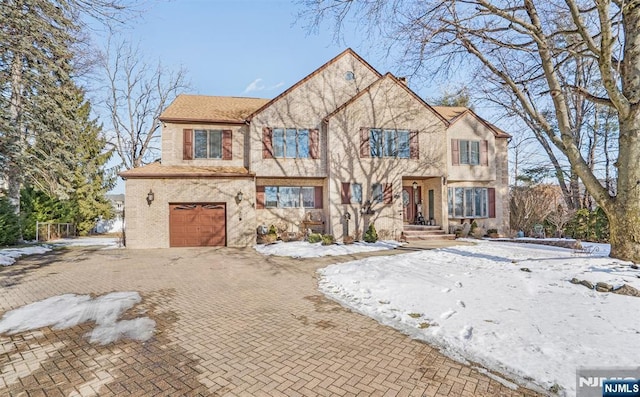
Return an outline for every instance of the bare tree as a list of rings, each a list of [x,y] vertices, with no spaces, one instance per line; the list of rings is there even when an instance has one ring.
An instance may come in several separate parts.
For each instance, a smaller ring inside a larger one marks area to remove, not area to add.
[[[155,66],[145,62],[139,48],[133,47],[124,40],[114,44],[110,39],[106,50],[101,57],[101,65],[106,81],[104,105],[107,111],[111,130],[110,143],[115,149],[125,169],[139,167],[155,160],[160,151],[159,142],[160,123],[159,116],[173,99],[188,87],[186,80],[186,70],[182,68],[176,71],[166,70],[159,61]]]
[[[611,256],[640,262],[640,133],[640,1],[601,0],[593,3],[580,0],[473,0],[463,1],[357,0],[336,2],[328,0],[300,0],[306,7],[308,17],[317,23],[330,17],[339,27],[347,16],[358,16],[368,27],[371,34],[386,37],[388,46],[400,45],[403,51],[403,58],[415,71],[427,71],[434,67],[444,70],[460,61],[471,70],[476,69],[482,74],[476,80],[509,95],[526,116],[567,159],[572,169],[610,220]],[[578,95],[584,100],[609,107],[617,113],[619,149],[616,162],[618,175],[615,195],[602,185],[590,167],[578,143],[579,127],[572,115],[570,95]],[[562,78],[565,70],[589,59],[595,60],[593,84],[587,85],[579,79]]]

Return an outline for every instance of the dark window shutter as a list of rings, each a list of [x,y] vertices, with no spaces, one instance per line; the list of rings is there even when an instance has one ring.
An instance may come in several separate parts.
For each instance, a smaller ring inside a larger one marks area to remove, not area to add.
[[[264,127],[263,130],[263,159],[269,159],[274,158],[273,154],[272,135],[272,129],[268,127]]]
[[[317,129],[311,129],[309,132],[309,150],[310,156],[312,159],[316,159],[320,158],[319,145],[319,130]]]
[[[315,208],[318,209],[322,209],[323,207],[323,191],[322,187],[316,185],[315,190]]]
[[[265,207],[265,187],[263,186],[257,186],[256,189],[256,209],[264,209]]]
[[[488,140],[484,140],[480,142],[480,165],[484,166],[488,166]]]
[[[419,159],[419,147],[418,132],[416,131],[412,131],[411,130],[409,139],[410,153],[410,158],[413,159]]]
[[[456,139],[452,139],[451,142],[452,163],[452,165],[459,165],[460,155],[459,142],[460,141]]]
[[[342,199],[342,204],[349,204],[350,202],[350,183],[346,182],[343,182],[342,185],[341,197]]]
[[[232,160],[232,131],[230,130],[223,130],[222,133],[222,159],[225,160]]]
[[[495,188],[488,188],[488,195],[489,215],[488,213],[489,218],[495,218],[496,216],[496,205]]]
[[[183,129],[183,159],[186,160],[192,160],[193,158],[193,130],[191,129]]]
[[[386,183],[384,189],[384,203],[387,204],[391,204],[393,196],[392,185],[391,183]]]
[[[371,152],[369,140],[369,129],[364,127],[360,129],[360,157],[370,157]]]

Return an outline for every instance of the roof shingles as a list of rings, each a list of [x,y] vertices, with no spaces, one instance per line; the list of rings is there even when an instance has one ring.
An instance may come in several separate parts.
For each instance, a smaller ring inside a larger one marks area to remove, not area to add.
[[[256,98],[194,95],[181,94],[174,100],[160,116],[160,121],[173,122],[179,122],[181,121],[190,122],[244,123],[247,116],[270,101],[268,99]]]

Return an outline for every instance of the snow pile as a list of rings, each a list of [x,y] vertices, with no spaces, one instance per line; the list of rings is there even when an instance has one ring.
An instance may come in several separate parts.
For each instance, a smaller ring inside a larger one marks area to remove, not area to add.
[[[104,246],[104,248],[114,248],[118,247],[118,237],[81,237],[79,238],[72,238],[62,239],[51,241],[51,244],[58,246],[75,246],[79,247],[88,246]]]
[[[635,367],[640,355],[640,298],[609,293],[601,293],[569,282],[574,278],[619,286],[625,284],[640,289],[640,271],[633,269],[628,263],[601,256],[573,255],[572,250],[540,245],[482,241],[473,246],[459,246],[394,256],[391,262],[388,257],[374,257],[348,263],[333,265],[321,270],[320,287],[325,294],[351,308],[417,338],[436,345],[453,358],[473,361],[514,378],[524,384],[532,378],[534,384],[547,390],[557,384],[566,395],[575,395],[576,367]]]
[[[17,248],[12,248],[0,249],[0,266],[9,266],[15,263],[17,259],[23,256],[35,254],[42,254],[51,250],[51,248],[47,246],[29,246],[25,247]]]
[[[388,241],[380,241],[373,243],[357,242],[353,244],[335,244],[323,246],[321,243],[311,243],[303,241],[291,242],[278,242],[273,244],[263,245],[257,245],[253,247],[260,253],[265,255],[286,256],[297,258],[310,258],[326,256],[335,256],[374,251],[395,249],[403,244],[392,240]]]
[[[45,299],[5,313],[0,322],[0,334],[4,333],[11,334],[50,326],[54,329],[66,329],[88,321],[94,321],[97,326],[86,335],[92,343],[99,343],[104,345],[114,342],[123,337],[140,341],[146,341],[154,335],[155,321],[146,317],[137,318],[132,320],[117,320],[123,313],[141,301],[140,295],[136,292],[115,292],[93,299],[88,295],[66,294]]]

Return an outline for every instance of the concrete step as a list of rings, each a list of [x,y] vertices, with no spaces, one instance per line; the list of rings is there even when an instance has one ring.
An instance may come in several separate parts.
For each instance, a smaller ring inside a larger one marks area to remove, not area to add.
[[[409,235],[405,233],[404,237],[406,241],[413,241],[436,240],[455,240],[456,236],[453,234],[445,234],[444,232],[440,234],[415,234]]]
[[[403,231],[405,235],[436,235],[445,234],[445,232],[441,229],[421,230],[410,230],[404,229]]]
[[[420,225],[406,224],[402,226],[405,231],[421,230],[419,231],[426,230],[424,231],[435,230],[441,230],[441,226],[433,225],[434,226]]]

